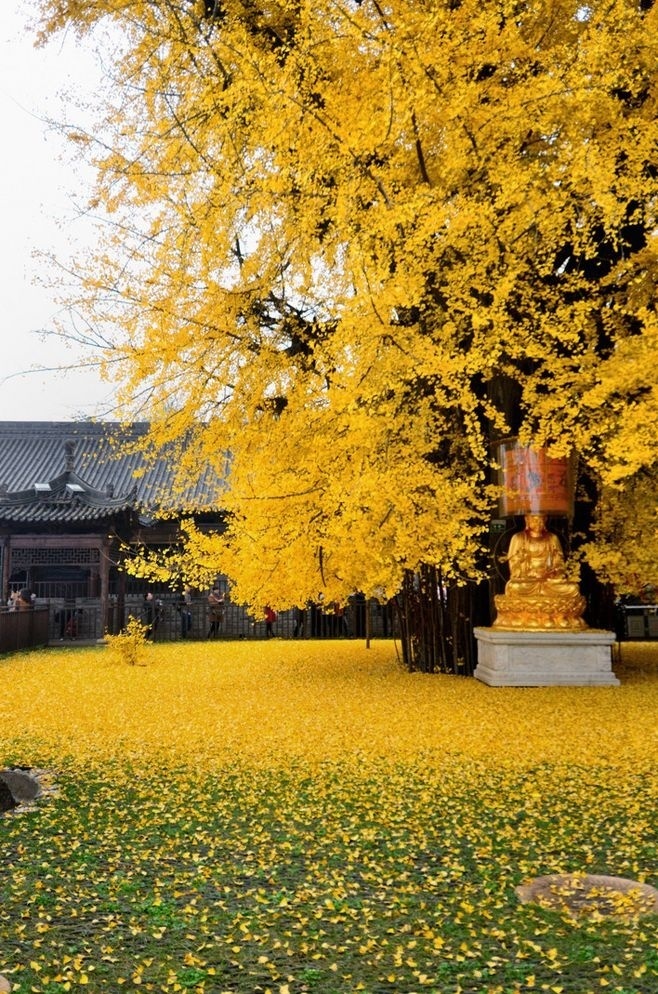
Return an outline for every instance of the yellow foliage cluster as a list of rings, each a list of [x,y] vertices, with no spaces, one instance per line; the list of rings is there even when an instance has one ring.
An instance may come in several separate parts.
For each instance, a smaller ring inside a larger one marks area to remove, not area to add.
[[[355,590],[384,596],[398,590],[403,572],[428,561],[456,579],[477,575],[482,524],[490,517],[494,493],[488,488],[489,440],[521,425],[522,440],[549,444],[555,453],[578,451],[589,469],[611,484],[653,468],[658,401],[651,357],[655,353],[658,204],[658,9],[632,0],[558,0],[437,3],[304,0],[294,4],[225,0],[221,4],[146,0],[38,0],[44,37],[72,28],[96,41],[113,74],[95,141],[84,142],[99,172],[92,198],[110,219],[82,276],[80,305],[103,350],[107,375],[122,380],[124,411],[151,419],[155,444],[180,440],[179,489],[206,464],[223,476],[230,451],[229,490],[220,499],[232,522],[229,547],[199,539],[194,549],[236,580],[240,600],[286,607],[324,592],[341,601]]]
[[[147,626],[134,617],[130,617],[123,630],[115,635],[106,635],[104,641],[110,654],[119,661],[131,665],[142,665],[145,657]]]
[[[600,577],[612,583],[618,592],[632,595],[646,603],[655,603],[658,589],[658,566],[654,550],[654,539],[658,529],[658,512],[655,483],[650,474],[640,474],[638,478],[620,487],[609,487],[604,489],[599,505],[593,541],[586,548],[588,561]]]

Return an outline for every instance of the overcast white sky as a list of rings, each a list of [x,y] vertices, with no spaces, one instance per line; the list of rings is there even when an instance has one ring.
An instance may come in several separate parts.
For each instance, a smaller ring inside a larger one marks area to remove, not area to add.
[[[68,257],[70,246],[83,243],[91,234],[76,214],[71,196],[87,177],[76,175],[61,157],[66,148],[62,138],[48,128],[43,118],[65,119],[70,110],[57,96],[63,87],[72,85],[77,91],[90,86],[96,69],[92,60],[69,41],[47,51],[34,49],[32,38],[24,34],[26,21],[21,0],[5,0],[0,21],[0,117],[3,133],[3,153],[0,159],[0,420],[67,420],[101,413],[111,402],[111,389],[89,371],[62,373],[35,371],[35,367],[56,367],[77,362],[82,354],[52,337],[40,338],[40,331],[53,329],[53,317],[57,313],[56,294],[34,284],[41,264],[32,256],[35,250],[54,250],[59,257]]]

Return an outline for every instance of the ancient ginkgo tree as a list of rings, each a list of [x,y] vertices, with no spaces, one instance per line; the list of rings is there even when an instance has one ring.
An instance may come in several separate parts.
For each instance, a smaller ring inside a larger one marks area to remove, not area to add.
[[[658,264],[658,15],[651,3],[634,0],[448,0],[294,0],[37,0],[41,40],[73,30],[101,51],[109,82],[96,129],[70,129],[72,139],[97,168],[97,183],[88,200],[105,219],[95,252],[77,264],[79,291],[66,291],[104,354],[106,374],[119,380],[125,416],[149,418],[153,445],[179,444],[179,488],[206,463],[227,481],[221,500],[230,524],[224,536],[200,536],[191,525],[184,560],[188,576],[223,570],[233,579],[235,596],[255,607],[300,604],[322,592],[328,601],[341,601],[356,590],[385,599],[425,565],[438,570],[446,587],[483,575],[482,536],[493,509],[490,441],[512,433],[557,455],[576,452],[601,512],[591,560],[603,578],[628,588],[634,565],[619,552],[628,538],[627,497],[646,547],[655,548],[654,429],[658,416],[653,360],[658,334],[655,305]]]

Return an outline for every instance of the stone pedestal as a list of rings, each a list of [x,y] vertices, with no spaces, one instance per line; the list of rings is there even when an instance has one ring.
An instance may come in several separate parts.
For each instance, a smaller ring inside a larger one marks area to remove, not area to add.
[[[568,631],[553,630],[523,631],[483,627],[473,629],[478,645],[478,664],[473,675],[479,680],[491,686],[617,686],[619,682],[612,670],[612,646],[617,639],[613,632],[600,630]]]

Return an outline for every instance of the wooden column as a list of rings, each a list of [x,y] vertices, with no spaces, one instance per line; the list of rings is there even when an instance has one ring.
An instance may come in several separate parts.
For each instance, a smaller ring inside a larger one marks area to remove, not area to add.
[[[9,535],[3,538],[2,559],[2,591],[1,595],[4,602],[8,595],[8,588],[10,572],[11,546],[11,539]]]
[[[100,606],[101,628],[100,638],[104,637],[108,623],[109,609],[109,578],[110,556],[110,541],[107,536],[103,538],[100,548]]]

